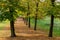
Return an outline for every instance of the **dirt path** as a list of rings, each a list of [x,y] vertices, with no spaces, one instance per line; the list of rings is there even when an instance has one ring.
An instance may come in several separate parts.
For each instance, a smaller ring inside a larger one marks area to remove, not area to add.
[[[29,29],[25,24],[22,18],[18,18],[16,22],[15,23],[15,28],[16,34],[18,37],[11,38],[10,35],[10,28],[8,24],[3,30],[0,30],[0,40],[60,40],[60,38],[57,38],[53,37],[55,38],[50,38],[43,32],[39,30],[35,31],[33,29]]]

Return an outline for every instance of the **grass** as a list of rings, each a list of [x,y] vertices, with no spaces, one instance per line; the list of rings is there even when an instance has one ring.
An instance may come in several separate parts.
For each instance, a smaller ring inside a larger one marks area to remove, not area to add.
[[[47,17],[43,19],[38,19],[37,22],[38,20],[37,25],[37,29],[45,30],[48,34],[50,26],[50,17]],[[55,17],[54,24],[53,35],[56,36],[60,36],[60,19],[56,18]],[[32,29],[34,26],[34,19],[31,19],[31,25],[33,26]]]
[[[9,24],[9,21],[7,19],[6,21],[0,22],[0,30],[2,30],[5,26]]]

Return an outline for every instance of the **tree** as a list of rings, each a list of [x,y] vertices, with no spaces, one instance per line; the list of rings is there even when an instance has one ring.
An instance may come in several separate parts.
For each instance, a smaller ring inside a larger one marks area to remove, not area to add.
[[[52,13],[51,18],[51,22],[49,34],[49,37],[52,37],[53,31],[54,19],[54,15]],[[51,0],[52,5],[54,8],[55,5],[54,4],[55,0]],[[54,10],[53,9],[53,11],[54,11]]]
[[[30,13],[30,9],[29,4],[29,0],[28,1],[28,14],[27,12],[28,19],[27,17],[28,22],[28,26],[30,29],[30,15],[29,17]]]
[[[0,0],[0,4],[1,2],[0,7],[0,13],[1,11],[0,16],[0,21],[3,21],[8,19],[10,22],[11,33],[11,37],[16,37],[15,32],[14,26],[14,22],[19,15],[18,16],[17,11],[25,11],[24,8],[25,7],[20,6],[20,1],[18,0]]]
[[[34,30],[36,30],[37,22],[37,18],[38,14],[37,16],[38,12],[38,6],[39,2],[36,2],[36,10],[35,19],[35,23]]]

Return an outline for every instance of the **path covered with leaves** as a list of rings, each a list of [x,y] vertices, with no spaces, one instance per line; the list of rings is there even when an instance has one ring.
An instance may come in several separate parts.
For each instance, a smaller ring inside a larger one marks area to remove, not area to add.
[[[56,37],[50,38],[46,35],[48,34],[46,34],[42,31],[38,30],[34,31],[34,30],[30,28],[30,30],[28,27],[24,22],[22,18],[18,18],[15,23],[15,32],[17,36],[18,37],[11,38],[10,35],[10,26],[8,25],[4,26],[6,27],[1,30],[0,31],[0,40],[60,40],[60,37]]]

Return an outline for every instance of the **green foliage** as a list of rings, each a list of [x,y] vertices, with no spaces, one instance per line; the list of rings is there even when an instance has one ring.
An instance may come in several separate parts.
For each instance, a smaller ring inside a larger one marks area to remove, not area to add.
[[[53,14],[55,16],[59,16],[60,12],[59,13],[60,9],[60,6],[57,6],[55,3],[55,7],[52,7],[51,0],[45,0],[45,2],[40,2],[40,0],[13,0],[14,1],[10,0],[0,0],[0,10],[1,18],[0,16],[1,21],[2,19],[6,20],[4,19],[9,19],[9,21],[11,17],[10,17],[12,13],[14,17],[15,20],[17,16],[18,17],[20,15],[22,15],[24,17],[30,17],[28,16],[32,17],[30,18],[35,17],[36,11],[36,2],[38,1],[39,5],[38,3],[38,10],[37,15],[38,13],[38,19],[43,19],[45,16]],[[27,16],[27,13],[30,12],[30,15]],[[13,10],[13,12],[10,13],[10,8],[12,12]],[[28,4],[29,6],[29,11],[28,8]],[[11,9],[10,7],[11,5]],[[4,15],[4,16],[3,17],[3,15]]]
[[[19,15],[18,11],[21,11],[26,12],[25,7],[21,6],[20,5],[20,1],[18,0],[0,0],[0,20],[3,21],[7,19],[10,20],[15,20]],[[18,14],[17,15],[17,13],[18,13]]]
[[[49,15],[53,15],[56,14],[56,7],[50,7],[50,9],[48,9],[48,13]]]
[[[54,6],[49,6],[51,7],[47,9],[47,15],[53,15],[58,18],[60,17],[60,5],[56,5],[53,7]]]

